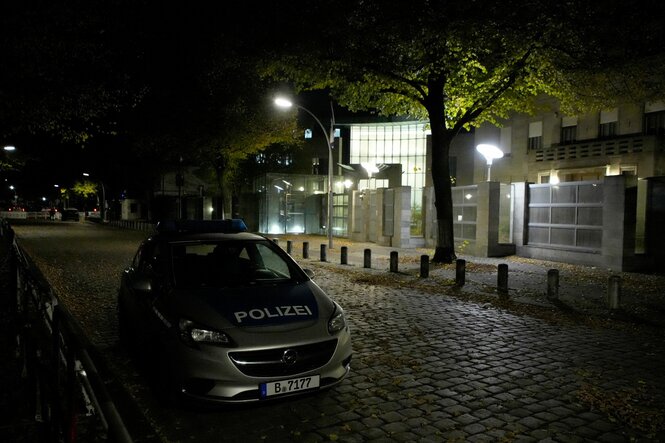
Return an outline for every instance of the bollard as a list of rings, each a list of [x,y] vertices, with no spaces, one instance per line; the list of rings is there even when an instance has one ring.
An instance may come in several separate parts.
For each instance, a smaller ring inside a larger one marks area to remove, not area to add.
[[[371,249],[365,249],[364,252],[364,268],[371,268]]]
[[[292,243],[294,243],[290,240],[287,240],[287,252],[290,256],[292,253]]]
[[[421,255],[420,260],[420,277],[423,278],[428,278],[429,276],[429,256],[427,255]]]
[[[303,248],[302,255],[304,259],[310,258],[309,257],[309,242],[303,242]]]
[[[499,264],[498,267],[497,288],[499,295],[508,296],[508,264]]]
[[[611,275],[608,280],[608,293],[607,291],[608,308],[613,311],[620,309],[621,287],[621,277],[617,275]]]
[[[347,265],[348,263],[348,249],[346,246],[342,246],[341,249],[340,259],[340,263],[343,265]]]
[[[390,272],[394,272],[394,273],[398,272],[398,252],[396,251],[391,251],[390,256]]]
[[[327,260],[327,248],[326,250],[327,245],[325,244],[321,244],[320,247],[320,261],[322,262],[326,262]]]
[[[552,300],[558,300],[559,294],[559,271],[556,269],[550,269],[547,273],[547,299]]]
[[[466,261],[463,259],[458,259],[457,258],[456,263],[455,284],[458,286],[464,286],[465,284],[465,269]]]

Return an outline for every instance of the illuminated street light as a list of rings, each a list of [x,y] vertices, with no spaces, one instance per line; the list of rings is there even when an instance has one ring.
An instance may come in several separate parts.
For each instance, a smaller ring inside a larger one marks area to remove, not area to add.
[[[12,152],[16,150],[15,146],[5,146],[3,149],[8,152]]]
[[[368,174],[369,178],[371,178],[372,173],[376,173],[380,172],[380,171],[377,165],[373,163],[361,163],[361,166],[365,169]]]
[[[498,159],[503,157],[503,153],[497,146],[488,144],[478,144],[476,149],[486,160],[488,169],[487,170],[487,181],[490,182],[490,176],[491,166],[494,159]]]
[[[101,217],[102,223],[106,222],[106,215],[107,211],[106,210],[105,189],[104,183],[101,181],[98,182],[100,183],[102,190],[102,196],[101,213]],[[85,177],[89,178],[90,174],[88,172],[84,172],[81,174]]]
[[[329,134],[321,122],[310,110],[287,99],[282,97],[277,97],[274,101],[275,105],[282,108],[290,108],[294,106],[308,113],[318,124],[327,140],[328,154],[328,210],[327,225],[328,247],[329,249],[333,249],[333,161],[332,148],[334,141],[334,114],[332,114],[332,102],[331,105],[331,124]]]

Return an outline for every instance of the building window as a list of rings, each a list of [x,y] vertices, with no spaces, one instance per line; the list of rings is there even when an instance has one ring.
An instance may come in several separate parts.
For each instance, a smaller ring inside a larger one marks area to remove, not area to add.
[[[617,136],[618,108],[614,108],[605,110],[601,110],[599,116],[599,132],[598,134],[599,138],[608,138]]]
[[[534,122],[530,122],[528,130],[528,150],[537,150],[542,149],[542,136],[543,130],[542,125],[543,125],[542,121],[538,121]]]
[[[660,111],[656,112],[646,113],[644,117],[645,120],[644,125],[644,133],[647,135],[661,135],[665,134],[665,111]]]
[[[535,137],[529,137],[528,140],[528,149],[531,150],[537,150],[542,149],[542,136],[539,136]]]
[[[617,133],[617,122],[613,122],[601,123],[599,126],[599,138],[608,138],[615,137]]]
[[[561,139],[560,143],[562,144],[566,144],[573,143],[576,141],[576,134],[577,126],[565,126],[561,128]]]

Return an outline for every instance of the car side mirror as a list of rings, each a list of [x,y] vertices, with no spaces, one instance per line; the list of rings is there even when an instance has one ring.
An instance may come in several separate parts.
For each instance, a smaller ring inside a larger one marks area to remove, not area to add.
[[[307,268],[302,269],[309,278],[313,278],[315,274],[314,273],[311,269]]]
[[[133,280],[132,287],[135,291],[146,293],[150,293],[152,290],[152,284],[151,279],[150,279],[146,277],[139,277]]]

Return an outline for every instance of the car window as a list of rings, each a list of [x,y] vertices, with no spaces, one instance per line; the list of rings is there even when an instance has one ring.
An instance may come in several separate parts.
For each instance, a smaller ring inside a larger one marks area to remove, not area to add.
[[[161,275],[165,268],[166,255],[163,252],[162,247],[159,243],[153,242],[145,242],[139,249],[133,261],[133,267],[141,273],[150,276]]]
[[[267,241],[263,242],[251,241],[225,241],[221,242],[186,242],[173,244],[171,253],[173,274],[176,287],[184,288],[203,287],[219,287],[242,286],[262,284],[275,284],[290,281],[293,276],[291,267],[288,262],[269,246]]]
[[[290,277],[290,271],[287,262],[280,256],[274,251],[267,246],[262,244],[257,244],[257,252],[261,257],[265,268],[271,270],[279,275],[287,278]]]

